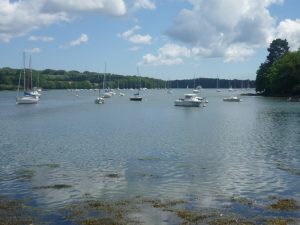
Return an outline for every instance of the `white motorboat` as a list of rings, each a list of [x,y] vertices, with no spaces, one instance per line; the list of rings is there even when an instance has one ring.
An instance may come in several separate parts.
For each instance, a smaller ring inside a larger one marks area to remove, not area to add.
[[[201,103],[201,100],[198,99],[196,95],[197,94],[184,94],[184,98],[181,98],[175,101],[175,106],[193,107],[199,107]]]
[[[104,102],[104,98],[100,97],[98,97],[94,100],[95,104],[103,104]]]
[[[142,97],[140,95],[139,97],[139,92],[130,97],[130,101],[142,101]]]
[[[242,99],[236,96],[230,96],[232,97],[223,98],[223,101],[228,102],[241,102],[242,100]]]

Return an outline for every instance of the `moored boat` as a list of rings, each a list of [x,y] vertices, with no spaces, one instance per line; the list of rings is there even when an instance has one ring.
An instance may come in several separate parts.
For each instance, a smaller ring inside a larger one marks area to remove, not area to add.
[[[223,101],[228,102],[241,102],[242,100],[242,99],[236,96],[230,96],[232,97],[223,98]]]
[[[181,98],[175,101],[174,105],[176,106],[193,107],[199,107],[201,103],[201,100],[198,99],[196,95],[197,94],[184,94],[184,98]]]

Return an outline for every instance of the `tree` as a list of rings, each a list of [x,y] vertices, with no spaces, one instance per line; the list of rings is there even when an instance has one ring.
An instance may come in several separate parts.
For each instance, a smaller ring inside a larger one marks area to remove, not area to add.
[[[275,39],[277,40],[273,40],[268,49],[269,54],[268,55],[265,62],[261,64],[259,68],[256,73],[257,74],[256,81],[256,91],[258,91],[263,92],[261,91],[267,92],[270,81],[268,77],[268,75],[272,66],[275,63],[284,55],[289,51],[289,48],[288,43],[286,39],[282,40],[283,39]],[[269,93],[264,93],[267,94]]]
[[[278,60],[286,53],[290,50],[289,49],[288,43],[286,39],[282,40],[283,39],[275,39],[277,40],[273,40],[268,49],[269,54],[267,57],[267,61],[266,59],[267,64],[272,65]]]
[[[268,88],[268,92],[273,95],[299,95],[300,93],[300,52],[296,51],[298,52],[290,52],[286,54],[275,63],[272,67],[268,76],[270,80],[270,83]]]

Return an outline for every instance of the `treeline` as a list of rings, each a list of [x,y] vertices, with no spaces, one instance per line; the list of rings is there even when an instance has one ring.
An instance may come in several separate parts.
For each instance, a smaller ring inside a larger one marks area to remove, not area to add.
[[[268,51],[269,53],[264,63],[262,63],[257,71],[256,84],[256,91],[260,92],[266,96],[287,96],[300,95],[300,48],[294,52],[289,51],[289,48],[287,40],[277,39],[270,44]]]
[[[103,79],[105,79],[105,88],[146,88],[150,89],[155,88],[184,88],[188,87],[191,88],[201,86],[204,88],[216,88],[218,83],[218,88],[227,88],[231,87],[236,88],[247,88],[245,87],[254,88],[254,81],[246,80],[231,80],[221,79],[203,78],[179,80],[173,80],[167,81],[153,78],[127,75],[122,75],[107,73],[106,74],[86,71],[86,72],[58,70],[46,69],[40,71],[36,70],[32,70],[32,80],[33,86],[40,87],[44,89],[86,89],[103,88]],[[24,69],[15,69],[6,67],[4,68],[0,68],[0,90],[14,90],[18,87],[19,75],[24,73]],[[26,72],[26,76],[29,77],[31,73],[27,68]]]
[[[46,69],[41,71],[32,70],[32,80],[33,86],[40,87],[44,89],[93,89],[98,87],[103,88],[103,81],[105,78],[105,88],[138,88],[142,87],[151,88],[163,88],[165,85],[165,81],[148,77],[126,76],[108,73],[100,73],[85,71],[86,72],[58,70]],[[21,73],[23,77],[24,70],[8,68],[0,68],[0,90],[13,90],[17,88],[20,74]],[[30,76],[30,72],[27,68],[26,72],[26,76],[29,77]]]
[[[173,88],[188,88],[186,87],[192,88],[196,88],[200,86],[203,88],[230,88],[230,87],[235,88],[254,88],[255,86],[255,81],[247,80],[242,80],[234,79],[232,80],[224,79],[204,78],[195,78],[197,79],[192,79],[174,80],[170,81],[168,87]]]

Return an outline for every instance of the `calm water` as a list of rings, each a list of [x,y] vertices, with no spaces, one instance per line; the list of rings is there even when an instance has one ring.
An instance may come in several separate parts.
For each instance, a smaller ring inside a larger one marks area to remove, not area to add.
[[[223,207],[228,197],[239,196],[262,202],[269,196],[290,197],[300,200],[300,103],[287,102],[283,99],[255,97],[243,97],[243,102],[237,103],[222,102],[222,98],[230,94],[226,89],[219,93],[214,90],[202,90],[201,96],[206,96],[209,102],[205,108],[182,108],[173,106],[174,100],[182,96],[188,90],[173,90],[173,94],[167,94],[165,90],[149,90],[141,92],[144,98],[142,102],[130,102],[128,96],[132,93],[128,90],[125,97],[114,96],[102,105],[93,104],[97,92],[81,91],[78,98],[72,91],[61,91],[45,91],[40,102],[36,105],[15,105],[15,92],[0,92],[0,185],[1,195],[30,198],[34,204],[48,208],[55,208],[80,199],[85,195],[107,199],[116,199],[140,195],[148,197],[171,199],[185,199],[194,207]],[[71,188],[58,190],[38,188],[55,184],[69,184]],[[33,170],[32,178],[26,180],[21,174]],[[115,173],[118,177],[109,177]]]

